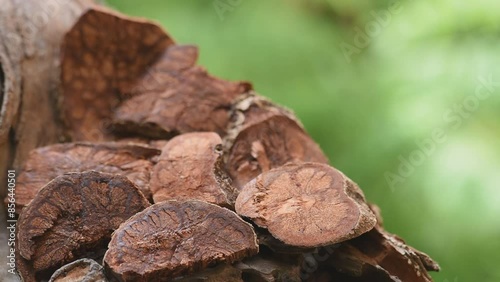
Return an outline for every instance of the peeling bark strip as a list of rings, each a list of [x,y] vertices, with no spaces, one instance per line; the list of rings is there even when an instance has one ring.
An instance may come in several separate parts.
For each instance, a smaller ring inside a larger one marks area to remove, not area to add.
[[[273,168],[279,167],[287,162],[300,161],[309,162],[328,163],[327,159],[319,147],[305,131],[300,123],[291,112],[272,103],[263,97],[251,93],[242,96],[233,107],[230,128],[225,139],[226,165],[228,171],[235,183],[236,187],[240,188],[258,175]]]
[[[50,278],[49,282],[74,282],[78,281],[85,282],[108,282],[104,273],[104,268],[95,261],[90,259],[80,259],[64,266],[57,270]]]
[[[50,277],[51,272],[64,264],[83,257],[96,257],[103,254],[112,232],[123,222],[131,216],[142,210],[150,205],[134,184],[122,176],[101,173],[91,172],[65,174],[56,178],[45,186],[22,212],[19,219],[18,247],[20,254],[32,268],[38,280]]]
[[[305,247],[315,247],[333,244],[357,237],[373,228],[376,223],[376,218],[367,205],[362,192],[357,185],[339,171],[325,164],[311,163],[300,163],[298,164],[288,164],[264,173],[244,186],[237,199],[235,208],[238,214],[252,219],[257,225],[267,228],[272,235],[289,245]]]
[[[0,101],[0,182],[5,184],[7,168],[12,167],[17,169],[24,161],[31,150],[36,147],[58,142],[62,139],[62,129],[61,122],[58,118],[57,100],[60,71],[60,46],[63,35],[74,23],[84,10],[93,5],[93,1],[89,0],[48,1],[32,0],[14,1],[10,0],[1,1],[0,16],[0,68],[3,74],[1,81],[3,97]],[[5,196],[6,191],[0,188],[0,197]]]
[[[222,206],[231,207],[236,195],[230,183],[230,179],[225,172],[222,161],[222,141],[218,134],[212,132],[202,133],[195,132],[181,135],[174,138],[163,148],[162,153],[151,175],[151,190],[154,202],[156,203],[168,200],[179,200],[196,199]]]
[[[258,247],[255,234],[250,224],[246,223],[233,212],[215,205],[199,201],[168,201],[154,205],[130,218],[114,233],[104,258],[105,266],[119,281],[167,281],[174,277],[201,270],[214,264],[223,262],[232,263],[257,253]]]
[[[151,198],[151,193],[149,187],[150,177],[150,173],[153,168],[153,158],[160,154],[159,150],[145,146],[140,145],[115,142],[110,142],[106,143],[70,143],[60,144],[39,148],[31,152],[18,178],[16,193],[16,207],[18,213],[32,200],[40,189],[50,181],[60,175],[70,172],[80,172],[92,170],[119,175],[124,175],[139,188],[146,198]]]

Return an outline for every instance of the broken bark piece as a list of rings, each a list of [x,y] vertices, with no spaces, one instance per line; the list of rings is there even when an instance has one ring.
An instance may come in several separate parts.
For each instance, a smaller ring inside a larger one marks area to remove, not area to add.
[[[232,102],[241,94],[252,89],[248,83],[227,81],[216,78],[210,75],[201,67],[194,67],[179,73],[166,83],[164,89],[153,91],[149,91],[141,95],[137,95],[123,102],[118,108],[114,117],[114,127],[118,132],[133,133],[152,138],[170,138],[175,135],[195,131],[209,131],[224,135],[229,121],[229,112]],[[151,71],[160,71],[155,69]]]
[[[242,279],[242,271],[235,267],[229,264],[221,264],[212,268],[208,268],[198,273],[193,274],[182,278],[175,279],[172,281],[179,282],[242,282],[246,281]]]
[[[180,200],[195,199],[204,201],[227,207],[231,206],[235,199],[234,190],[230,183],[230,179],[223,170],[222,157],[222,140],[216,133],[210,132],[197,132],[195,133],[189,133],[178,136],[169,141],[165,146],[159,159],[152,172],[150,184],[154,202],[156,203],[168,200]]]
[[[48,278],[53,271],[65,264],[79,258],[85,257],[94,258],[100,256],[105,250],[112,233],[122,222],[150,205],[136,186],[124,176],[114,175],[91,171],[80,173],[69,173],[56,178],[43,187],[32,201],[22,212],[19,218],[18,246],[20,255],[30,264],[38,280]]]
[[[175,43],[158,25],[148,21],[128,17],[106,9],[94,8],[83,14],[74,26],[65,36],[62,47],[63,56],[62,61],[62,88],[63,92],[62,107],[64,119],[67,124],[68,133],[74,141],[99,141],[111,139],[110,135],[109,122],[113,112],[123,98],[128,95],[139,78],[146,73],[148,67],[163,55],[165,49]]]
[[[78,281],[85,282],[104,282],[108,281],[104,273],[104,268],[94,260],[84,258],[65,265],[56,271],[50,278],[49,282],[74,282]]]
[[[375,215],[371,211],[365,201],[364,195],[357,185],[339,171],[325,164],[313,163],[290,163],[281,167],[265,172],[244,186],[237,198],[235,206],[237,213],[253,220],[253,222],[262,227],[267,228],[272,235],[286,244],[301,247],[315,247],[329,245],[344,241],[358,236],[372,229],[376,223]]]
[[[327,264],[327,268],[334,269],[339,272],[356,279],[355,281],[374,281],[375,277],[380,277],[377,281],[402,281],[429,282],[433,280],[426,271],[439,271],[439,265],[433,261],[430,257],[406,245],[404,241],[394,235],[390,234],[377,226],[369,232],[342,244],[332,255]]]
[[[130,218],[114,233],[104,258],[105,268],[121,281],[167,281],[172,278],[202,270],[218,263],[232,263],[257,253],[258,247],[255,234],[251,225],[244,221],[232,211],[209,203],[194,200],[190,201],[167,201],[156,204]]]
[[[38,191],[51,180],[62,174],[69,172],[80,172],[92,170],[108,173],[123,175],[130,179],[141,191],[147,198],[151,198],[151,193],[149,187],[150,173],[153,168],[153,158],[160,154],[159,150],[146,146],[136,144],[112,142],[95,144],[89,143],[69,143],[53,145],[36,149],[31,152],[28,159],[19,175],[16,192],[16,207],[18,213],[33,199]]]
[[[258,175],[269,170],[293,161],[328,163],[328,160],[319,147],[305,131],[300,123],[291,112],[275,105],[266,99],[251,93],[241,97],[239,101],[235,104],[232,113],[230,128],[224,141],[226,158],[226,167],[236,186],[240,188]]]

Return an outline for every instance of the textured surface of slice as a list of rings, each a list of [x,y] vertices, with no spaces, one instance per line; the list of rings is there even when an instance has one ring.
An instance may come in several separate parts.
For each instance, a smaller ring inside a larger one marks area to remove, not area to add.
[[[254,94],[249,94],[241,96],[238,101],[233,107],[230,128],[224,142],[225,146],[224,150],[227,170],[234,181],[236,187],[240,188],[261,173],[280,166],[288,162],[300,161],[309,162],[328,163],[328,160],[319,147],[303,128],[300,123],[291,112],[274,104],[266,99]]]
[[[56,178],[43,187],[33,200],[21,213],[18,223],[19,230],[18,237],[18,244],[19,252],[36,274],[38,280],[48,278],[52,272],[66,263],[82,257],[97,257],[104,253],[107,242],[111,239],[111,234],[122,222],[150,205],[136,186],[125,177],[92,171],[81,173],[69,173]]]
[[[181,200],[194,199],[201,200],[223,206],[230,206],[235,199],[233,189],[230,183],[230,179],[223,170],[222,157],[222,140],[216,133],[208,132],[197,132],[195,133],[188,133],[175,137],[164,146],[160,157],[152,172],[150,185],[153,195],[153,199],[155,203],[168,200]]]
[[[139,188],[146,198],[151,198],[151,193],[149,188],[150,174],[154,163],[153,159],[159,155],[160,151],[149,146],[136,144],[107,142],[108,143],[69,143],[53,145],[36,149],[31,152],[28,159],[19,175],[18,179],[16,195],[16,207],[18,212],[32,200],[40,189],[50,181],[59,175],[70,172],[80,172],[92,170],[126,176],[131,181]]]
[[[62,47],[62,74],[61,83],[63,92],[62,105],[64,117],[70,137],[76,141],[95,141],[108,140],[113,138],[108,127],[113,111],[123,99],[130,95],[138,80],[157,59],[161,57],[166,49],[174,44],[173,40],[157,25],[151,22],[138,19],[134,19],[106,9],[96,8],[90,10],[83,14],[74,26],[65,36]]]
[[[255,234],[252,227],[230,210],[209,203],[194,201],[169,201],[156,204],[137,214],[125,222],[114,234],[104,258],[105,266],[121,281],[163,281],[204,269],[214,264],[224,262],[231,263],[258,253],[258,247]]]
[[[358,236],[372,229],[376,223],[376,219],[366,203],[362,192],[355,183],[339,171],[325,164],[313,163],[290,163],[281,167],[273,169],[260,175],[243,187],[237,198],[235,207],[238,214],[252,219],[257,225],[267,228],[273,236],[289,245],[305,247],[312,247],[328,245],[344,241]]]

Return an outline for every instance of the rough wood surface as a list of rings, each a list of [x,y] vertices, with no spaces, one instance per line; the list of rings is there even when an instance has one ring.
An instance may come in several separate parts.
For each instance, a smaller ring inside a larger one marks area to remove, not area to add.
[[[289,245],[305,247],[315,247],[333,244],[357,237],[373,228],[377,222],[375,216],[366,203],[363,193],[356,184],[339,171],[325,164],[311,163],[291,163],[261,174],[244,186],[237,198],[235,206],[237,213],[253,220],[257,225],[267,228],[273,236]]]
[[[92,172],[70,173],[58,177],[42,188],[33,200],[21,213],[18,223],[18,247],[20,255],[25,259],[32,268],[38,280],[48,278],[53,271],[65,264],[79,258],[96,257],[102,254],[112,233],[122,222],[150,205],[136,186],[123,176]]]
[[[224,166],[222,162],[222,140],[216,133],[210,132],[189,133],[178,136],[169,141],[163,149],[160,157],[151,174],[151,191],[153,194],[153,199],[155,203],[168,200],[181,200],[194,199],[201,200],[223,206],[230,207],[235,199],[235,194],[234,189],[231,185],[231,181],[224,170]]]
[[[131,143],[109,142],[104,143],[69,143],[52,145],[36,149],[31,152],[18,177],[17,183],[16,208],[18,213],[32,200],[40,189],[53,179],[62,174],[70,172],[80,172],[92,170],[119,175],[124,175],[135,184],[148,199],[152,196],[149,188],[150,178],[150,174],[154,163],[153,159],[160,154],[159,150],[146,146]]]
[[[233,212],[215,205],[199,201],[168,201],[156,204],[130,218],[113,235],[104,259],[105,265],[113,275],[121,281],[166,281],[174,277],[201,270],[211,265],[223,262],[231,263],[258,253],[258,247],[255,234],[250,224],[246,223]]]

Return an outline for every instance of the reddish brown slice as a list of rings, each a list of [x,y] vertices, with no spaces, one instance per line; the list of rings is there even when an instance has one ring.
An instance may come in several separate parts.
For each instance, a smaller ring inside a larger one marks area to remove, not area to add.
[[[211,265],[223,262],[231,263],[259,252],[255,234],[252,227],[230,210],[211,204],[199,201],[168,201],[156,204],[130,218],[114,233],[104,258],[105,266],[121,281],[167,281],[171,278],[201,270]]]
[[[139,78],[145,73],[148,67],[164,54],[165,49],[174,44],[173,40],[157,25],[151,22],[127,17],[112,11],[101,9],[91,9],[85,13],[65,36],[62,47],[62,77],[61,81],[63,93],[62,106],[64,117],[71,136],[74,140],[81,140],[96,141],[110,139],[108,126],[113,110],[125,96],[129,94]]]
[[[261,173],[280,166],[288,162],[299,161],[309,162],[328,163],[327,159],[319,147],[305,131],[292,113],[275,105],[263,98],[255,95],[249,94],[240,100],[233,108],[231,128],[225,141],[226,161],[227,170],[234,181],[236,187],[240,188]]]
[[[44,279],[60,266],[79,258],[91,256],[96,257],[103,253],[112,233],[120,224],[133,215],[149,206],[148,202],[134,184],[123,176],[100,173],[92,171],[81,173],[70,173],[56,178],[41,189],[34,199],[22,212],[19,218],[18,248],[21,256],[26,259],[36,274],[38,280]]]
[[[425,254],[418,251],[406,245],[403,240],[377,227],[365,234],[359,237],[344,243],[333,253],[327,264],[328,268],[333,269],[339,272],[356,279],[355,281],[374,281],[376,277],[386,277],[375,281],[401,281],[429,282],[433,281],[427,271],[438,271],[440,266],[436,263]]]
[[[160,81],[164,81],[163,86],[146,92],[141,95],[137,95],[126,101],[118,108],[114,117],[114,127],[119,131],[127,133],[134,133],[153,138],[168,138],[176,134],[197,131],[212,131],[222,135],[225,134],[229,119],[229,110],[233,101],[239,95],[249,90],[251,87],[248,83],[232,82],[225,81],[211,76],[201,67],[193,67],[175,75],[170,74],[159,68],[151,68],[151,76],[158,77]],[[149,83],[141,82],[138,85],[146,85]]]
[[[366,203],[362,192],[356,184],[339,171],[325,164],[313,163],[291,163],[281,167],[265,172],[244,186],[237,198],[235,207],[238,214],[252,219],[257,225],[267,228],[273,236],[289,245],[304,247],[312,247],[328,245],[354,238],[372,229],[376,223],[376,219]]]
[[[159,150],[146,146],[135,144],[109,142],[96,144],[86,143],[70,143],[53,145],[36,149],[32,151],[19,176],[16,191],[16,207],[18,212],[31,201],[39,190],[51,180],[64,173],[71,172],[79,172],[91,170],[122,175],[127,176],[141,191],[148,199],[152,196],[149,188],[150,174],[153,167],[153,158],[161,153]]]
[[[198,132],[196,133],[189,133],[178,136],[169,141],[163,149],[158,162],[155,166],[152,173],[150,186],[153,194],[153,199],[155,203],[174,199],[179,200],[196,199],[223,206],[229,206],[235,201],[234,190],[230,183],[230,179],[223,170],[222,157],[222,139],[215,133],[210,132],[202,133]]]
[[[93,260],[84,258],[65,265],[56,271],[50,278],[49,282],[74,282],[78,281],[85,282],[107,282],[103,267]]]

